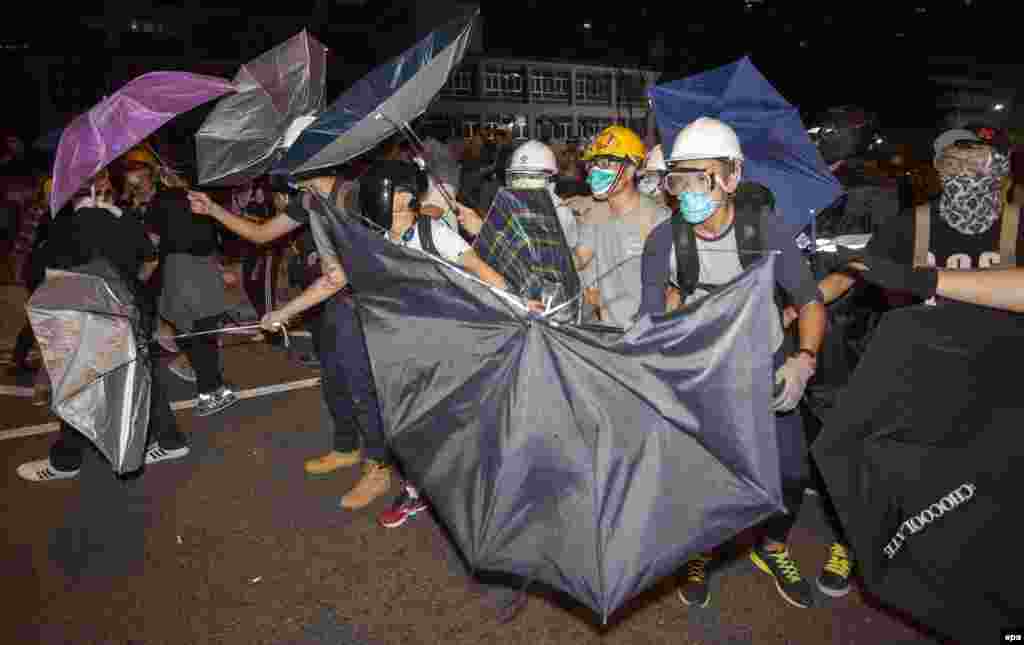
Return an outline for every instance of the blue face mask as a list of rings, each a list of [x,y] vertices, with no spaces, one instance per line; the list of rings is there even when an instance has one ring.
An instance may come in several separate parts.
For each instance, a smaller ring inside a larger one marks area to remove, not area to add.
[[[593,168],[588,175],[587,180],[588,184],[595,195],[601,195],[609,191],[613,186],[618,174],[616,171]]]
[[[700,224],[714,214],[721,205],[721,200],[715,200],[711,198],[710,194],[702,192],[684,192],[679,195],[679,212],[686,221],[691,224]]]

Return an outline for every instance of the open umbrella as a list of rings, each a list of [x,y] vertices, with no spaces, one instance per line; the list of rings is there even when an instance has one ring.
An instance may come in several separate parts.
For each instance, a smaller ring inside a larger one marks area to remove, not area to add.
[[[314,123],[302,131],[279,163],[275,164],[274,172],[297,174],[342,164],[374,147],[423,113],[448,79],[452,71],[461,61],[468,47],[473,20],[479,12],[478,7],[470,15],[460,17],[429,33],[412,47],[387,63],[374,69],[334,101]]]
[[[235,86],[225,79],[173,71],[162,71],[145,74],[134,79],[82,115],[75,118],[62,132],[54,165],[54,186],[50,201],[51,213],[56,213],[84,183],[112,161],[176,116],[234,90]]]
[[[650,90],[659,130],[666,149],[670,149],[677,132],[702,115],[717,118],[733,128],[740,140],[745,159],[744,178],[768,186],[774,194],[777,211],[796,232],[808,225],[820,211],[831,204],[842,192],[841,185],[830,172],[808,134],[797,109],[788,102],[754,66],[747,56],[737,62],[680,80],[658,85]]]
[[[773,298],[773,258],[768,258],[694,310],[655,320],[644,318],[626,334],[552,324],[508,303],[498,291],[433,257],[395,245],[318,199],[313,201],[314,222],[325,222],[356,292],[386,431],[407,475],[423,488],[473,569],[505,572],[536,580],[572,595],[604,618],[697,552],[717,546],[741,530],[782,509],[777,442],[771,406]]]
[[[574,265],[572,252],[568,245],[549,193],[545,190],[517,190],[502,188],[497,193],[482,227],[474,243],[474,248],[482,260],[505,278],[511,291],[527,299],[543,300],[548,308],[556,308],[574,299],[576,303],[565,306],[559,320],[575,323],[580,309],[578,297],[581,289],[581,283]]]
[[[53,410],[56,415],[80,431],[107,457],[117,473],[133,472],[141,466],[145,449],[150,407],[151,378],[145,344],[137,342],[146,336],[140,331],[141,314],[131,293],[107,262],[96,262],[73,271],[48,271],[47,279],[33,294],[25,307],[53,386]]]
[[[239,91],[220,100],[204,122],[196,136],[199,183],[209,185],[239,185],[265,173],[303,127],[308,126],[323,107],[326,65],[326,49],[318,40],[304,30],[293,37],[242,66],[234,78]]]
[[[1024,435],[1020,433],[1023,413],[1019,383],[1011,377],[1024,361],[1024,317],[971,305],[951,303],[895,310],[886,315],[812,448],[869,591],[937,630],[967,643],[996,641],[1000,628],[1019,627],[1024,613],[1024,598],[1019,589],[1019,568],[1006,555],[1015,553],[1020,537],[1017,521],[1024,482]]]

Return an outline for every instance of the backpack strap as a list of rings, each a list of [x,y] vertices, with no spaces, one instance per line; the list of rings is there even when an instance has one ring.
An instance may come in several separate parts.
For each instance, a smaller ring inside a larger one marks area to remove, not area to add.
[[[417,231],[421,246],[425,251],[435,256],[440,255],[434,242],[432,227],[432,221],[429,217],[423,216],[417,216],[416,221]]]
[[[700,269],[696,246],[695,234],[692,227],[684,222],[681,217],[671,216],[671,220],[676,260],[677,274],[676,278],[683,301],[695,291],[698,286]]]
[[[914,212],[914,232],[913,265],[916,267],[928,267],[928,255],[930,243],[930,226],[931,206],[929,202],[915,207]]]
[[[1016,266],[1017,262],[1016,253],[1019,234],[1020,214],[1020,204],[1006,203],[1003,210],[1000,238],[1000,267],[1009,267]]]

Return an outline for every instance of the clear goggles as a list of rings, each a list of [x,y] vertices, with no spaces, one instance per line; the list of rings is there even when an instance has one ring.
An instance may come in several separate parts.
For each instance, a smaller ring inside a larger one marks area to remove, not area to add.
[[[714,185],[714,173],[699,169],[683,169],[669,171],[664,178],[664,190],[672,195],[677,196],[685,192],[710,193]]]
[[[587,163],[587,169],[588,171],[594,168],[617,171],[624,165],[624,160],[612,157],[597,157]]]

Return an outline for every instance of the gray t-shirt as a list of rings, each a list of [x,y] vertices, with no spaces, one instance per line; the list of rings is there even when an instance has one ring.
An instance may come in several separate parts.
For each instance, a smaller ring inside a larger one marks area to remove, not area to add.
[[[647,236],[656,224],[670,217],[670,211],[643,195],[640,204],[630,212],[591,224],[580,225],[579,234],[579,247],[592,250],[593,254],[588,273],[596,279],[602,305],[608,315],[607,323],[625,328],[631,327],[641,302],[642,288],[642,259],[644,244]]]

